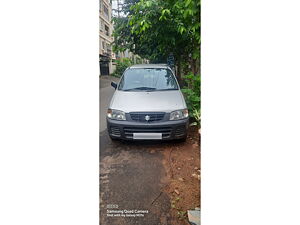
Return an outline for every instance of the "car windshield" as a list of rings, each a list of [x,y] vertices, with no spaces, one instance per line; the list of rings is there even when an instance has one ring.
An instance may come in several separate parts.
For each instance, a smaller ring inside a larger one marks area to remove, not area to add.
[[[119,84],[118,90],[127,91],[159,91],[174,90],[178,90],[178,86],[175,78],[173,74],[170,69],[158,68],[133,68],[125,71]]]

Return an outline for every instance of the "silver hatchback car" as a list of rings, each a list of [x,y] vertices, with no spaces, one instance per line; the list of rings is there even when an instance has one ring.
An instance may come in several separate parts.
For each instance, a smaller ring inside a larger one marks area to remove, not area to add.
[[[157,64],[145,64],[141,65],[135,65],[126,69],[118,84],[112,82],[111,85],[116,89],[109,106],[107,113],[107,128],[111,139],[138,140],[163,140],[180,139],[185,140],[187,136],[187,130],[189,121],[189,117],[186,103],[175,76],[172,71],[167,65]]]

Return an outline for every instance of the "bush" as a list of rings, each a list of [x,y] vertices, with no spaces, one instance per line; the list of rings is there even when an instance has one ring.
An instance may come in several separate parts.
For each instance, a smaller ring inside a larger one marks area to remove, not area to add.
[[[128,58],[123,58],[119,60],[116,60],[117,64],[116,66],[116,70],[114,71],[112,75],[117,77],[121,77],[124,72],[126,69],[127,68],[133,64],[132,62],[133,61]]]
[[[200,97],[201,93],[201,79],[200,75],[194,75],[193,73],[189,73],[189,74],[184,76],[183,78],[185,85],[182,91],[184,93],[188,109],[190,113],[190,115],[195,121],[192,125],[196,124],[200,126],[201,116],[201,101]]]

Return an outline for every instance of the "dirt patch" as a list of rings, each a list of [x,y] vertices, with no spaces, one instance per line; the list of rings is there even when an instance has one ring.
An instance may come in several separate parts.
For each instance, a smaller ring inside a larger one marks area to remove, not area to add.
[[[165,186],[164,191],[170,197],[172,224],[177,225],[189,224],[187,218],[187,210],[202,206],[200,205],[201,199],[200,191],[201,185],[200,186],[201,175],[201,164],[200,141],[200,136],[196,127],[190,127],[189,134],[186,142],[173,145],[164,149],[163,153],[164,157],[163,164],[167,173],[166,180],[163,182],[168,184]]]

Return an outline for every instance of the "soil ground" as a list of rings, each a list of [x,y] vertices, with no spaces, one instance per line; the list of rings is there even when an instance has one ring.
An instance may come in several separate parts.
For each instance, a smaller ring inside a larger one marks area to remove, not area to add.
[[[164,191],[169,197],[171,201],[171,212],[172,224],[181,225],[185,224],[189,224],[187,221],[187,210],[196,208],[197,207],[201,208],[200,193],[201,166],[200,139],[197,128],[195,127],[191,127],[188,135],[187,141],[176,146],[168,147],[163,151],[164,158],[163,160],[163,164],[167,173],[167,180],[165,181],[167,184],[164,189]]]

